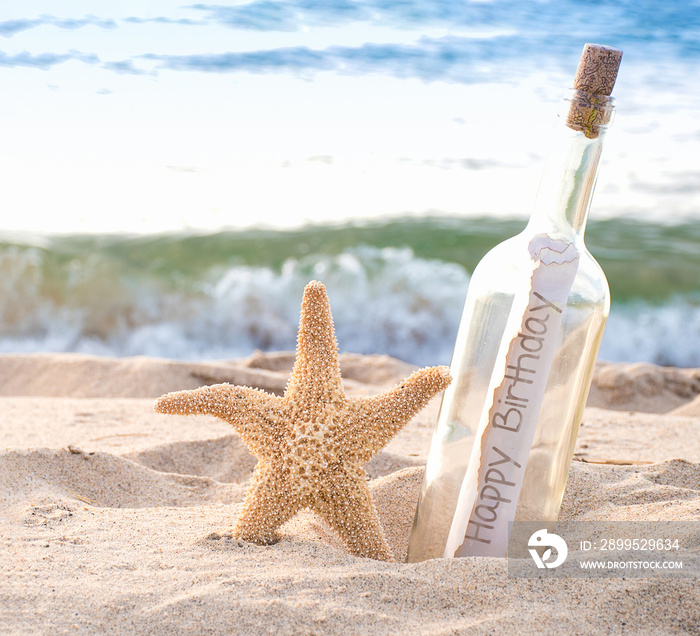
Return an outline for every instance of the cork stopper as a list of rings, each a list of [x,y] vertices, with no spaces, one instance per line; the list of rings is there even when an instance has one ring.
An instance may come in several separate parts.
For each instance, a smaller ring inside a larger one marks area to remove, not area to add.
[[[574,82],[574,89],[598,95],[610,96],[615,83],[622,56],[622,51],[606,46],[594,44],[585,44],[583,50]]]
[[[567,125],[572,129],[582,131],[588,138],[595,138],[599,136],[600,128],[610,122],[612,108],[610,98],[616,79],[622,57],[622,51],[611,47],[594,44],[585,44],[574,81],[574,95],[567,118]]]

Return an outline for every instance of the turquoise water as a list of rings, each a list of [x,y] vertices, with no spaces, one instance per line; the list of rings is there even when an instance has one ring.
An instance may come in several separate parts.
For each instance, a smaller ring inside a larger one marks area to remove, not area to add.
[[[449,361],[470,273],[489,248],[525,227],[522,220],[423,218],[404,218],[375,223],[308,227],[292,231],[256,230],[134,237],[112,236],[13,237],[0,242],[0,273],[4,292],[0,301],[0,351],[79,351],[111,355],[152,355],[187,359],[236,357],[260,350],[293,349],[303,286],[314,278],[327,283],[341,350],[386,353],[423,365]],[[700,224],[670,225],[609,220],[589,223],[586,242],[607,273],[614,303],[600,357],[613,361],[648,361],[679,366],[700,366]]]

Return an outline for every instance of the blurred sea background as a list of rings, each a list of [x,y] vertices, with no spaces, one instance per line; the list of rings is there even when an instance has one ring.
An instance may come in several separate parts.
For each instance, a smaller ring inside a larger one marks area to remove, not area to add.
[[[109,355],[145,355],[189,359],[229,358],[294,347],[302,289],[310,279],[322,280],[328,288],[341,351],[389,354],[417,364],[449,363],[471,270],[491,247],[524,228],[534,199],[559,101],[570,85],[585,41],[623,48],[624,56],[616,88],[617,116],[608,136],[586,235],[588,246],[608,275],[613,301],[600,359],[700,367],[700,2],[600,1],[289,0],[185,5],[164,1],[96,7],[91,3],[14,3],[0,12],[0,73],[5,89],[0,115],[6,124],[0,155],[3,212],[0,229],[0,352],[71,351]]]

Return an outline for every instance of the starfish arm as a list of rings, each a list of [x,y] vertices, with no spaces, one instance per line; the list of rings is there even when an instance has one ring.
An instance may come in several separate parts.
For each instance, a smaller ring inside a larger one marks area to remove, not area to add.
[[[338,347],[334,332],[333,321],[329,302],[325,287],[322,283],[313,280],[305,288],[302,302],[295,363],[285,393],[289,400],[309,405],[316,404],[341,402],[344,398],[338,356]]]
[[[439,366],[421,369],[415,372],[397,387],[389,391],[370,398],[348,398],[349,419],[345,424],[345,430],[342,436],[348,452],[362,463],[368,461],[439,392],[443,390],[452,382],[447,367]]]
[[[283,433],[281,423],[281,399],[258,389],[231,385],[226,383],[202,387],[198,389],[175,392],[163,395],[155,402],[154,410],[160,413],[180,415],[211,414],[231,424],[254,455],[259,458],[272,456],[279,448]]]
[[[395,561],[384,534],[377,512],[367,486],[365,470],[361,469],[353,471],[338,467],[329,478],[327,486],[316,494],[309,507],[324,520],[327,524],[340,538],[352,555],[386,561]]]
[[[232,532],[233,536],[257,544],[266,545],[276,542],[279,538],[278,529],[299,511],[302,505],[302,500],[280,472],[274,471],[270,465],[261,460],[256,466],[251,485],[244,502],[242,511],[236,522]]]

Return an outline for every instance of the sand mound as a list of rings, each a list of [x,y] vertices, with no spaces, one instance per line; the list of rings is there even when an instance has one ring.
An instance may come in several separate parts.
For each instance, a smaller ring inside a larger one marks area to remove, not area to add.
[[[696,418],[700,417],[700,395],[694,398],[694,399],[671,411],[670,410],[670,414],[683,417],[689,417]]]
[[[371,483],[371,492],[381,520],[388,541],[393,553],[398,560],[404,562],[408,547],[408,540],[413,522],[416,506],[424,472],[423,467],[414,467],[398,471],[376,480]]]
[[[592,519],[623,520],[700,520],[697,509],[700,502],[700,464],[690,463],[683,460],[672,460],[653,464],[624,466],[590,465],[574,462],[570,470],[565,499],[560,514],[561,520]]]
[[[160,506],[189,506],[211,501],[229,502],[240,498],[242,487],[235,485],[224,485],[206,477],[154,471],[124,458],[101,452],[86,452],[74,446],[63,450],[35,449],[24,451],[6,451],[0,455],[0,474],[5,476],[3,489],[5,504],[27,499],[59,497],[63,499],[72,499],[98,507],[121,508],[150,508]]]
[[[256,354],[245,360],[198,364],[136,358],[119,360],[67,355],[0,356],[0,571],[0,624],[7,633],[222,634],[384,634],[699,633],[695,578],[509,579],[506,562],[495,558],[439,559],[414,564],[377,562],[348,555],[335,535],[311,513],[304,512],[283,526],[279,543],[271,546],[254,545],[232,538],[229,531],[238,513],[255,460],[229,426],[209,416],[175,417],[152,413],[152,398],[164,392],[224,381],[249,384],[279,393],[285,386],[293,354]],[[690,521],[700,520],[699,372],[640,365],[600,365],[585,415],[562,507],[561,520]],[[392,550],[400,560],[405,553],[438,404],[437,399],[367,465],[369,485]],[[414,368],[385,356],[345,356],[340,361],[349,391],[369,395],[406,377]]]
[[[599,363],[596,369],[587,405],[614,410],[643,411],[649,413],[667,413],[687,403],[700,394],[700,369],[681,369],[662,367],[647,363],[640,363],[620,365],[616,364]]]
[[[253,457],[237,435],[230,435],[221,438],[173,443],[126,455],[129,459],[155,471],[210,478],[223,483],[243,483],[250,478],[257,460]]]
[[[167,392],[226,382],[233,384],[257,387],[275,394],[283,394],[295,355],[289,352],[266,354],[258,353],[242,360],[201,363],[180,362],[142,357],[122,358],[101,357],[79,354],[0,354],[0,396],[28,396],[97,398],[104,397],[155,398]],[[417,368],[385,355],[363,356],[356,354],[340,354],[341,371],[348,390],[361,390],[365,386],[380,387],[402,380]]]
[[[222,362],[202,363],[187,363],[141,357],[127,358],[107,358],[78,354],[26,354],[0,355],[0,395],[11,396],[74,397],[124,397],[137,398],[156,397],[167,392],[227,381],[233,383],[259,387],[274,393],[283,392],[287,376],[262,369],[250,369],[243,364]]]

